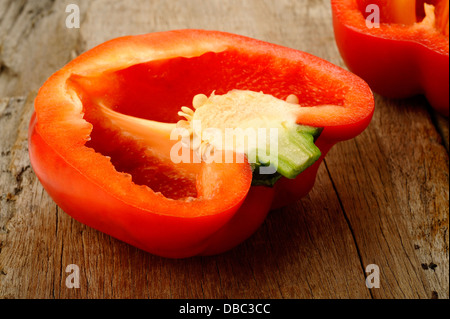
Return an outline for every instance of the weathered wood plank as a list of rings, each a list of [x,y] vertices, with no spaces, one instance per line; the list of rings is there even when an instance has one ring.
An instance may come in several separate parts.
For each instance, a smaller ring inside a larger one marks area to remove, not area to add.
[[[394,102],[377,96],[377,108],[372,126],[359,138],[346,143],[340,148],[334,149],[334,154],[327,159],[328,168],[353,230],[364,264],[378,264],[382,274],[381,284],[383,288],[372,291],[375,298],[426,298],[437,297],[448,298],[448,216],[449,212],[448,173],[448,155],[434,126],[427,112],[424,100],[420,98]],[[340,168],[352,162],[353,174],[340,174]]]
[[[81,6],[81,29],[65,29],[65,2],[41,0],[19,1],[5,0],[0,2],[0,96],[27,96],[0,100],[1,167],[0,184],[0,297],[23,298],[369,298],[448,297],[448,156],[422,101],[414,99],[398,103],[377,97],[377,111],[370,129],[355,140],[336,145],[319,171],[317,183],[310,195],[291,207],[273,212],[258,232],[244,244],[223,255],[183,260],[168,260],[150,255],[76,222],[57,207],[41,187],[29,165],[26,143],[27,129],[34,93],[46,78],[76,55],[104,41],[118,36],[184,28],[216,29],[245,35],[306,51],[343,66],[333,39],[329,1],[267,0],[182,0],[128,1],[84,0],[70,1]],[[365,267],[372,263],[379,265],[382,273],[381,288],[368,290],[364,284]],[[81,289],[66,288],[66,265],[79,264],[81,272]],[[437,118],[436,123],[445,139],[445,120]]]
[[[17,285],[17,279],[29,280],[32,285],[37,285],[41,279],[46,279],[43,289],[48,288],[52,278],[37,278],[33,281],[33,277],[38,277],[39,273],[48,276],[47,262],[42,263],[43,252],[54,244],[46,245],[47,240],[51,241],[51,237],[42,237],[36,230],[42,228],[32,223],[35,221],[46,224],[53,224],[44,218],[35,219],[30,217],[39,212],[39,206],[42,201],[42,191],[37,191],[40,187],[33,173],[28,160],[27,149],[27,128],[32,109],[32,98],[17,97],[19,98],[0,99],[0,125],[2,129],[0,166],[1,171],[0,176],[1,193],[0,201],[1,205],[0,224],[0,296],[11,297],[16,297],[26,291],[20,291],[24,286]],[[31,273],[27,265],[33,264],[35,268]],[[14,241],[10,240],[11,235],[19,240]],[[30,245],[31,241],[35,245]]]
[[[47,0],[22,0],[16,1],[2,0],[0,12],[0,39],[1,43],[0,58],[0,97],[27,95],[30,91],[37,90],[49,76],[68,62],[77,43],[78,29],[66,29],[65,24],[65,8],[67,4],[63,1]]]

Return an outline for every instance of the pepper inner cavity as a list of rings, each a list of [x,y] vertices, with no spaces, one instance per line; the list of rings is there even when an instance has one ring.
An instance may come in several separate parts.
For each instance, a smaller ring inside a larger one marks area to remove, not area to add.
[[[90,140],[86,146],[90,147],[110,158],[117,171],[131,175],[133,182],[139,185],[145,185],[169,198],[182,199],[197,197],[196,180],[202,161],[209,161],[204,155],[218,152],[239,154],[243,157],[233,157],[230,161],[241,161],[246,156],[254,171],[254,185],[272,186],[282,176],[294,178],[318,159],[322,153],[314,144],[322,129],[297,124],[297,118],[309,108],[299,106],[297,96],[291,95],[284,100],[259,92],[240,90],[233,90],[225,94],[208,96],[200,94],[193,98],[192,107],[182,107],[178,115],[184,118],[177,123],[164,123],[133,117],[116,112],[98,101],[86,109],[85,118],[95,125]],[[180,159],[180,153],[189,155]],[[181,135],[173,133],[183,131]],[[221,158],[226,161],[231,159]]]
[[[388,23],[394,23],[408,25],[415,25],[421,27],[431,28],[448,37],[449,35],[449,0],[436,0],[432,1],[416,0],[397,0],[388,2],[386,9],[383,13],[382,20]]]

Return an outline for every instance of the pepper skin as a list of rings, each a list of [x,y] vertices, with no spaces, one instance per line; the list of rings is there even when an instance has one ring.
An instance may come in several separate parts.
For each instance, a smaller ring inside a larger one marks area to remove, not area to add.
[[[395,1],[379,0],[331,0],[335,35],[337,44],[344,61],[350,70],[365,80],[376,93],[391,98],[405,98],[417,95],[424,94],[433,108],[445,116],[449,116],[449,48],[448,25],[448,1],[437,0],[425,1],[435,7],[436,21],[421,22],[425,15],[424,8],[424,1],[408,0]],[[369,4],[376,4],[380,9],[380,27],[369,28],[366,24],[366,18],[370,18],[371,11],[366,9]],[[401,2],[403,7],[395,7]]]
[[[353,74],[307,53],[228,33],[197,30],[180,30],[125,37],[109,41],[81,55],[49,78],[39,91],[29,129],[29,153],[33,169],[47,192],[64,211],[78,221],[155,255],[172,258],[219,254],[236,246],[254,233],[265,219],[271,207],[281,207],[306,195],[313,186],[317,169],[328,150],[336,143],[357,136],[368,126],[374,111],[373,95],[365,82]],[[252,172],[249,163],[208,163],[176,164],[166,160],[172,141],[150,137],[159,132],[139,132],[135,135],[128,133],[102,111],[99,104],[131,117],[176,124],[180,106],[189,104],[195,94],[223,94],[234,89],[261,91],[281,99],[295,93],[305,111],[298,119],[299,123],[324,129],[316,143],[323,153],[321,159],[293,180],[281,179],[275,187],[251,186]]]

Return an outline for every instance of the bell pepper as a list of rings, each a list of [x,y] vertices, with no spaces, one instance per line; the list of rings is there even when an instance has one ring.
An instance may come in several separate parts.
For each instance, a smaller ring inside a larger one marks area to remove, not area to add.
[[[404,98],[424,94],[433,108],[445,116],[449,116],[449,0],[398,0],[394,1],[382,0],[332,0],[333,21],[336,41],[344,61],[350,70],[364,79],[376,93],[391,98]]]
[[[33,169],[47,192],[65,212],[80,222],[153,254],[171,258],[181,258],[222,253],[241,243],[256,231],[272,208],[284,206],[308,193],[313,186],[318,167],[331,147],[337,143],[357,136],[369,125],[374,109],[373,95],[367,84],[357,76],[321,59],[300,51],[229,33],[198,30],[180,30],[114,39],[100,45],[79,56],[49,78],[39,90],[29,129],[29,153]],[[196,118],[209,128],[213,126],[278,127],[280,132],[278,158],[258,156],[256,161],[250,161],[251,154],[224,147],[220,149],[215,140],[203,138],[191,128]],[[258,174],[258,168],[269,168],[276,159],[281,163],[268,175]],[[172,155],[178,155],[187,150],[189,161],[175,161]],[[185,129],[187,139],[172,138],[172,132]],[[211,152],[209,160],[204,160],[205,145],[221,151]],[[197,146],[187,145],[201,138]],[[233,160],[223,161],[229,154]]]

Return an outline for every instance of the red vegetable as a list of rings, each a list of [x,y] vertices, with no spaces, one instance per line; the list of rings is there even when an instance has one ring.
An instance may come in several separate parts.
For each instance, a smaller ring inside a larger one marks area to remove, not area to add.
[[[331,0],[336,41],[342,56],[349,69],[367,81],[373,90],[382,95],[392,98],[404,98],[420,94],[424,94],[435,109],[448,117],[449,110],[449,0],[398,0],[394,1],[382,0]],[[374,19],[377,12],[373,9],[373,5],[378,5],[380,22],[379,28],[373,25]]]
[[[35,111],[30,124],[29,152],[34,171],[49,194],[62,209],[78,221],[156,255],[178,258],[219,253],[232,248],[250,236],[262,223],[271,207],[286,205],[288,201],[297,200],[311,189],[322,158],[335,143],[355,137],[366,128],[372,117],[374,106],[373,97],[367,84],[356,76],[314,56],[291,49],[227,33],[195,30],[182,30],[119,38],[109,41],[85,53],[54,74],[41,88],[35,102]],[[252,173],[249,163],[206,163],[176,164],[166,158],[173,143],[158,129],[145,130],[137,118],[169,123],[180,121],[178,111],[182,105],[189,105],[196,94],[224,94],[233,89],[259,91],[284,99],[291,94],[296,94],[304,111],[297,120],[299,124],[325,128],[316,143],[322,153],[319,160],[295,179],[281,178],[274,187],[252,186]]]

